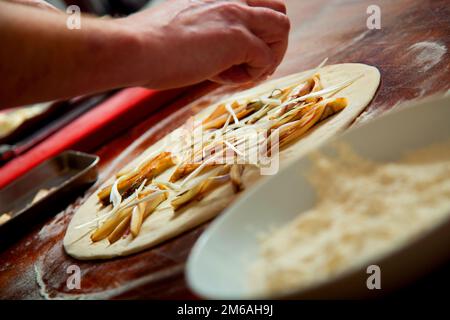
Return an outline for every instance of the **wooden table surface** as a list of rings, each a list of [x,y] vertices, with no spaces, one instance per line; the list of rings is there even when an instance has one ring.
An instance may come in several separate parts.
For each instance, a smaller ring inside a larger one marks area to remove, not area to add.
[[[315,67],[326,57],[330,57],[329,64],[345,62],[361,62],[379,67],[382,75],[382,82],[374,100],[355,122],[363,123],[402,102],[450,90],[450,57],[448,53],[450,42],[450,7],[447,0],[383,0],[375,1],[381,8],[381,30],[369,30],[366,25],[367,9],[374,1],[353,0],[289,0],[287,4],[292,23],[289,50],[284,60],[273,78]],[[62,240],[67,226],[74,211],[84,199],[80,198],[61,213],[38,226],[10,247],[0,252],[0,297],[13,299],[70,298],[196,298],[187,287],[183,273],[185,262],[192,246],[207,225],[203,225],[147,251],[128,257],[106,261],[83,262],[74,260],[65,254],[62,247]],[[210,102],[236,89],[210,85],[198,87],[175,103],[166,107],[95,152],[101,157],[99,183],[103,182],[109,175],[164,135],[183,123],[188,117]],[[66,285],[68,267],[75,264],[82,268],[81,290],[69,290]],[[92,187],[84,197],[95,191]]]

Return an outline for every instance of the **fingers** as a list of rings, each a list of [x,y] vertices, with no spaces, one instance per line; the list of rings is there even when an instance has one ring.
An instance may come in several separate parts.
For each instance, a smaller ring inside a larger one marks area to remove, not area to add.
[[[283,0],[237,0],[228,2],[222,4],[224,11],[230,14],[236,21],[240,21],[240,26],[236,28],[241,34],[235,36],[232,42],[239,44],[235,50],[245,53],[235,60],[239,60],[236,64],[211,79],[221,83],[241,83],[264,79],[269,75],[273,73],[282,60],[287,49],[290,26],[289,18],[285,15],[286,9]]]
[[[244,62],[234,66],[222,72],[218,75],[212,78],[213,81],[226,84],[233,83],[245,83],[259,79],[268,75],[273,68],[275,60],[273,53],[270,47],[263,41],[250,32],[244,33],[245,38],[238,42],[241,44],[240,52],[244,55],[240,60]]]
[[[274,64],[272,69],[268,74],[272,74],[277,66],[281,63],[287,49],[290,26],[290,22],[287,16],[271,9],[257,7],[250,10],[252,17],[249,21],[249,27],[251,31],[271,48],[274,58]]]
[[[283,0],[237,0],[236,2],[242,4],[234,8],[240,13],[238,14],[248,28],[254,33],[263,40],[267,42],[275,42],[285,37],[289,33],[290,27],[290,23],[289,19],[286,15],[286,7]],[[227,5],[232,5],[229,1]]]
[[[254,33],[259,38],[265,42],[271,49],[275,58],[273,68],[268,74],[273,73],[275,69],[281,62],[287,49],[288,43],[288,39],[290,28],[290,23],[289,19],[286,15],[286,7],[283,0],[241,0],[246,2],[249,6],[244,6],[247,16],[245,22],[250,31]]]
[[[267,43],[271,43],[281,41],[279,40],[287,39],[290,29],[290,23],[289,18],[285,15],[271,9],[263,8],[249,8],[249,17],[246,22],[249,29],[257,36]]]
[[[259,38],[254,35],[249,43],[248,43],[246,52],[247,54],[245,66],[245,70],[252,79],[257,79],[264,76],[270,72],[274,67],[276,58],[270,47],[263,41]]]
[[[263,7],[271,9],[279,12],[283,14],[286,14],[286,6],[284,1],[282,0],[246,0],[247,5],[253,7]]]
[[[255,66],[255,60],[248,63],[249,67],[250,75],[256,77],[250,80],[260,80],[265,78],[273,73],[281,62],[286,52],[288,45],[288,39],[290,28],[290,22],[288,17],[283,13],[286,9],[282,1],[264,0],[247,0],[247,3],[259,6],[255,7],[247,7],[246,14],[248,15],[245,21],[247,28],[258,38],[260,42],[259,46],[262,46],[261,41],[266,45],[263,47],[269,48],[272,59],[271,63],[264,66],[260,65]],[[233,67],[232,73],[233,75],[237,72]],[[272,7],[268,8],[269,4]]]
[[[268,75],[272,75],[275,71],[276,69],[282,61],[287,50],[288,44],[288,40],[286,39],[285,41],[281,41],[273,43],[269,45],[274,55],[274,59],[275,61],[273,67],[268,73]]]
[[[239,66],[234,66],[222,72],[218,75],[210,79],[212,81],[222,84],[237,84],[250,82],[253,80],[249,75],[245,67],[245,65],[237,65]]]

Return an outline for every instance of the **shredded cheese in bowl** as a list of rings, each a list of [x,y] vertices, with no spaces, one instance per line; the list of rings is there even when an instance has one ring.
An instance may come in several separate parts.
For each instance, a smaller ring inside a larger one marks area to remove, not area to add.
[[[298,216],[288,224],[263,236],[260,245],[260,256],[251,266],[249,272],[251,290],[256,293],[278,293],[288,290],[300,290],[316,283],[328,280],[354,267],[367,266],[370,261],[397,248],[435,226],[450,216],[450,142],[415,151],[396,162],[378,163],[364,159],[345,146],[339,146],[338,158],[317,154],[313,156],[313,168],[310,175],[310,180],[316,190],[318,200],[314,207]]]

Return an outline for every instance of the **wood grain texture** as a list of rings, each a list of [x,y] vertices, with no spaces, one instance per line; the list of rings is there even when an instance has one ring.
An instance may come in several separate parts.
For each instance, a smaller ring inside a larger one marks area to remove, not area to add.
[[[287,2],[292,24],[289,49],[285,59],[273,77],[282,76],[314,67],[326,57],[330,58],[329,64],[347,62],[358,62],[373,65],[379,68],[382,74],[382,83],[372,103],[358,119],[358,123],[365,122],[402,102],[449,90],[450,70],[450,7],[447,0],[392,0],[376,1],[382,11],[382,30],[368,30],[366,26],[367,8],[374,1],[352,0],[323,0],[319,1],[291,0]],[[201,226],[155,248],[129,257],[99,262],[79,262],[65,255],[62,246],[62,239],[71,215],[84,199],[80,198],[63,212],[38,226],[15,244],[0,253],[0,297],[15,299],[43,298],[46,294],[53,298],[131,298],[186,299],[195,298],[186,285],[183,273],[185,261],[192,246],[207,225]],[[239,89],[209,85],[198,87],[171,105],[154,114],[124,135],[118,137],[100,149],[95,151],[101,158],[99,183],[103,182],[108,176],[157,140],[180,125],[190,116],[212,101]],[[81,290],[69,290],[66,285],[67,276],[66,269],[73,264],[79,265],[82,272]],[[85,197],[95,191],[95,186],[86,193]]]

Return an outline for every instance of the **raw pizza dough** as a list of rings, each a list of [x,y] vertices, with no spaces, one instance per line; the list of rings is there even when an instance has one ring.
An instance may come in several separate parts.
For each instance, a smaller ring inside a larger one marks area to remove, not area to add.
[[[89,226],[81,228],[79,226],[91,221],[99,215],[106,213],[109,209],[102,209],[98,203],[97,192],[91,195],[88,199],[75,213],[69,225],[63,242],[66,252],[74,258],[85,260],[92,259],[106,259],[118,256],[129,255],[147,249],[197,226],[213,218],[230,204],[237,195],[233,191],[231,184],[227,183],[211,192],[201,201],[193,202],[175,212],[170,206],[170,202],[174,195],[171,193],[168,200],[164,201],[144,222],[139,235],[133,239],[131,235],[112,244],[106,239],[93,243],[89,237],[95,228]],[[336,115],[314,127],[308,134],[289,146],[280,153],[280,165],[284,166],[292,160],[299,157],[349,126],[371,101],[378,87],[380,80],[380,74],[377,68],[362,64],[347,63],[322,67],[319,71],[324,88],[334,85],[361,75],[355,82],[340,91],[336,96],[348,98],[348,105]],[[195,119],[204,119],[215,109],[217,105],[226,101],[234,101],[244,98],[254,98],[278,88],[286,87],[297,82],[300,77],[309,72],[307,71],[268,82],[256,87],[234,95],[207,108],[197,115]],[[142,161],[146,157],[161,150],[163,146],[176,136],[177,129],[149,148],[126,167],[132,168]],[[246,167],[243,177],[246,190],[260,178],[259,169],[251,167]],[[171,168],[161,175],[157,180],[164,180],[169,178],[175,168]],[[108,185],[113,182],[114,176],[103,185]]]

